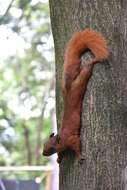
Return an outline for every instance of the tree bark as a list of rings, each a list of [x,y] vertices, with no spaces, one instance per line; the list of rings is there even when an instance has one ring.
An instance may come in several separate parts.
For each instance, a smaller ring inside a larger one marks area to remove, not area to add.
[[[60,190],[71,190],[69,189],[78,190],[127,190],[127,113],[127,46],[127,1],[123,0],[92,0],[94,1],[86,0],[50,0],[50,9],[52,28],[55,46],[56,64],[56,96],[57,120],[58,127],[60,126],[62,111],[62,96],[60,92],[60,88],[62,73],[63,57],[65,48],[68,41],[74,32],[78,31],[85,28],[91,28],[102,33],[106,38],[108,42],[109,50],[110,55],[108,61],[96,64],[94,68],[93,73],[88,85],[87,91],[84,98],[82,110],[82,124],[81,131],[82,153],[85,156],[85,160],[81,166],[75,158],[73,154],[68,153],[60,165]]]

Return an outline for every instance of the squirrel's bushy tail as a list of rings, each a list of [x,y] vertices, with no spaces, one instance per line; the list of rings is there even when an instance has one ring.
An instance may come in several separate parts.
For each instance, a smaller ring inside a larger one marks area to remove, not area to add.
[[[69,42],[65,53],[65,59],[72,59],[72,54],[75,57],[80,58],[80,57],[85,50],[87,49],[91,50],[91,51],[94,55],[98,62],[99,61],[105,59],[108,55],[107,44],[105,39],[100,33],[90,29],[86,29],[83,31],[75,33]],[[66,62],[65,64],[67,64]]]
[[[107,44],[105,39],[100,33],[90,29],[85,29],[85,30],[75,33],[71,39],[68,44],[65,52],[64,63],[64,74],[69,74],[73,79],[77,74],[78,71],[79,73],[80,65],[80,58],[83,53],[87,50],[89,49],[92,53],[94,56],[94,60],[93,58],[94,63],[98,61],[100,61],[107,58],[108,54]]]

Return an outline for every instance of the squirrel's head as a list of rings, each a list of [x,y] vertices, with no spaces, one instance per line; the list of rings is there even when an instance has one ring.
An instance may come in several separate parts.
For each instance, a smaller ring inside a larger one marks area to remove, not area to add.
[[[49,140],[44,144],[43,153],[44,156],[49,156],[57,152],[57,151],[56,147],[59,142],[59,135],[54,135],[54,133],[53,133],[49,136]]]

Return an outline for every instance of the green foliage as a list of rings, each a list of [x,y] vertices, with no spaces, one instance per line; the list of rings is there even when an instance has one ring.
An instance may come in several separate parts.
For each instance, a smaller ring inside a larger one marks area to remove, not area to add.
[[[50,132],[51,121],[49,116],[46,116],[42,111],[45,105],[44,109],[49,115],[52,105],[46,110],[46,102],[48,102],[48,96],[54,100],[54,95],[53,88],[50,88],[54,74],[54,66],[52,56],[52,52],[53,48],[50,42],[48,46],[46,41],[49,41],[51,36],[49,20],[49,15],[48,4],[40,1],[22,0],[14,0],[10,7],[0,19],[1,27],[4,26],[6,31],[10,30],[13,36],[14,34],[21,44],[17,42],[17,52],[11,55],[7,51],[7,57],[3,59],[0,59],[0,165],[24,165],[28,164],[28,160],[29,148],[26,143],[26,137],[29,142],[31,151],[31,164],[35,164],[37,160],[35,155],[37,144],[37,139],[40,138],[40,142],[43,143]],[[38,160],[38,164],[43,164],[47,163],[47,159],[42,157],[40,153]],[[15,175],[30,177],[35,176],[36,172],[32,174],[24,173]],[[40,135],[38,138],[38,130],[40,130]],[[12,38],[12,36],[7,35],[7,38]],[[11,178],[15,174],[9,174]],[[46,57],[46,52],[48,52],[48,57]],[[40,148],[42,148],[42,144],[39,144]],[[26,127],[27,132],[24,131]],[[22,47],[19,46],[23,43]]]

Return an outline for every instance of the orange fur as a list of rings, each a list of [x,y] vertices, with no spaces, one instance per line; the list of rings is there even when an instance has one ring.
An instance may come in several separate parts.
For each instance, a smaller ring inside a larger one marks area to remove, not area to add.
[[[99,33],[90,29],[85,29],[85,30],[78,32],[75,33],[69,42],[65,52],[64,67],[64,75],[68,76],[71,79],[69,80],[73,80],[78,74],[80,70],[80,60],[81,56],[85,51],[89,49],[93,53],[94,57],[94,62],[100,61],[104,59],[108,56],[108,52],[107,48],[106,41],[103,36]]]
[[[80,160],[82,159],[80,148],[80,126],[81,110],[83,97],[86,90],[87,84],[90,77],[92,73],[93,67],[96,62],[107,58],[108,54],[107,45],[106,47],[106,42],[103,36],[99,33],[89,29],[83,30],[85,31],[75,33],[71,40],[69,42],[67,48],[65,52],[64,65],[64,78],[63,87],[64,111],[60,129],[59,128],[58,134],[54,136],[54,134],[51,135],[48,142],[44,144],[44,149],[43,154],[47,156],[48,156],[56,152],[58,153],[58,161],[59,163],[62,159],[64,150],[69,149],[73,150],[75,153],[77,158]],[[94,56],[93,60],[86,64],[82,70],[80,70],[80,60],[81,56],[87,49],[91,50],[91,51],[94,55]]]

